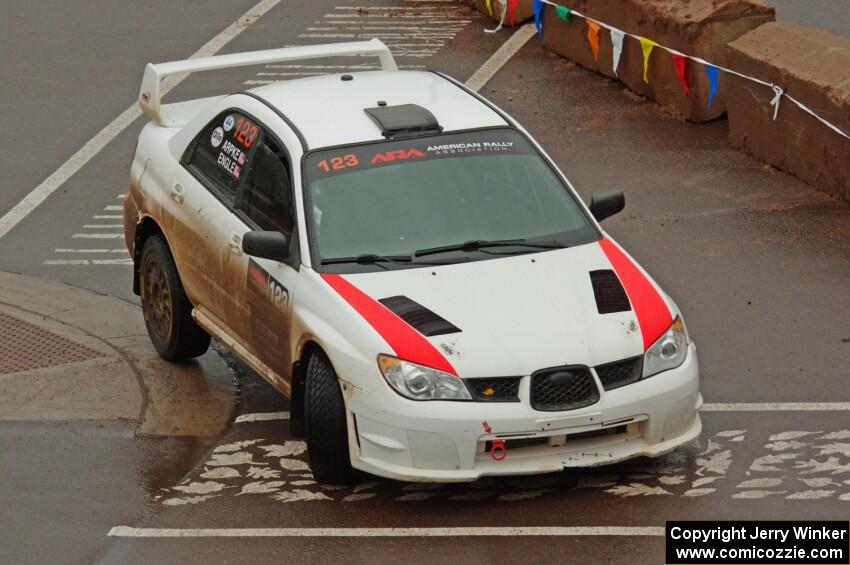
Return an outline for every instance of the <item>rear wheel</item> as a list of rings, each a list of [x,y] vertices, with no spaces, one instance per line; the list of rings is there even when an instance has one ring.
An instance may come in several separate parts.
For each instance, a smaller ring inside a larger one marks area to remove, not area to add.
[[[305,387],[305,434],[312,473],[317,481],[323,483],[351,483],[354,479],[354,472],[350,460],[348,440],[346,411],[338,378],[329,361],[321,352],[313,352],[308,363]]]
[[[191,316],[192,306],[186,295],[172,256],[163,238],[158,235],[146,239],[140,262],[141,296],[142,308],[148,333],[153,344],[160,356],[170,361],[178,361],[198,357],[206,352],[210,343],[210,336],[194,322]]]

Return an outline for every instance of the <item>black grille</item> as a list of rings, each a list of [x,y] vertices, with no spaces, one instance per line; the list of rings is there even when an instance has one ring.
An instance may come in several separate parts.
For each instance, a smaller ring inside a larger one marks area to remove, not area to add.
[[[435,313],[406,296],[395,296],[379,300],[381,303],[422,334],[426,336],[435,336],[461,332],[461,330]]]
[[[610,270],[596,270],[589,273],[599,314],[605,314],[618,312],[631,311],[631,306],[628,297],[620,281],[614,271]]]
[[[465,379],[471,394],[475,400],[494,402],[515,402],[519,400],[518,395],[518,391],[521,377],[503,377],[501,378],[483,378]]]
[[[610,390],[634,383],[641,378],[643,369],[643,357],[636,357],[634,358],[595,367],[598,376],[605,390]]]
[[[531,388],[531,404],[534,409],[544,411],[558,411],[571,410],[591,405],[597,402],[600,398],[598,389],[587,367],[564,367],[537,371],[532,375]]]

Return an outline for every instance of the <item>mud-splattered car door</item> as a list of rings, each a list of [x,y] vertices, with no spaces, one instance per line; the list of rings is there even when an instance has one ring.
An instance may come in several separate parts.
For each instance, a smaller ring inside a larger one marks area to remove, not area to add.
[[[244,276],[247,283],[242,309],[248,311],[249,339],[252,349],[262,361],[280,375],[289,379],[291,367],[289,342],[292,300],[300,262],[297,238],[290,159],[282,144],[269,134],[264,134],[258,143],[249,163],[244,183],[237,202],[237,210],[251,229],[280,232],[288,239],[290,250],[289,257],[277,261],[254,257],[249,258]]]
[[[247,267],[247,258],[241,249],[241,236],[248,229],[236,211],[236,198],[244,177],[244,169],[259,135],[259,129],[250,118],[235,111],[226,111],[210,122],[188,148],[172,180],[171,192],[173,201],[168,208],[167,231],[186,287],[195,305],[202,305],[237,334],[241,333],[239,324],[245,324],[246,313],[239,310],[242,304],[237,296],[245,290],[245,279],[241,274]],[[245,127],[250,131],[242,136]]]

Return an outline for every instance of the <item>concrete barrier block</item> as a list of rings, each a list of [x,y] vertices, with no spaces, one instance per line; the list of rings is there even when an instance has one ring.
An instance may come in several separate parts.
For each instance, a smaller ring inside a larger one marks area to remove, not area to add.
[[[730,140],[734,146],[831,194],[850,201],[850,141],[835,132],[786,98],[782,100],[777,121],[770,102],[774,95],[773,89],[735,77],[729,92],[729,112]],[[744,73],[778,85],[790,95],[850,135],[850,40],[816,29],[778,22],[763,26],[731,43],[728,48],[730,65]]]
[[[487,7],[487,0],[460,0],[466,4],[471,5],[497,22],[501,21],[503,6],[500,0],[490,0],[490,11]],[[519,25],[533,17],[533,0],[518,0],[517,7],[514,13],[514,18],[513,25]],[[512,25],[506,17],[505,25]]]
[[[595,0],[572,0],[565,4],[577,11],[628,33],[642,36],[686,54],[697,56],[726,67],[726,44],[752,30],[775,19],[775,10],[758,0],[613,0],[602,2]],[[726,111],[727,87],[725,76],[721,75],[718,90],[710,109],[707,104],[709,85],[704,66],[688,60],[686,74],[691,91],[686,96],[677,76],[674,61],[669,53],[656,47],[651,54],[648,72],[649,83],[644,82],[643,57],[639,41],[631,36],[625,38],[617,75],[613,70],[611,36],[605,28],[599,32],[599,59],[595,61],[587,38],[587,25],[584,19],[575,17],[567,24],[558,18],[554,7],[546,6],[544,17],[544,45],[551,50],[586,67],[611,77],[617,77],[630,89],[657,102],[674,113],[694,122],[703,122],[718,118]]]

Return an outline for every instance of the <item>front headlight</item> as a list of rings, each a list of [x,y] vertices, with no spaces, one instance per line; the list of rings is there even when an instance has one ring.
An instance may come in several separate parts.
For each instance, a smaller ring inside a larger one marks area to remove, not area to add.
[[[687,355],[688,341],[684,325],[680,317],[677,317],[665,332],[646,352],[644,357],[643,378],[649,377],[664,371],[679,367],[684,361]]]
[[[401,395],[414,400],[472,400],[471,395],[462,380],[457,376],[386,355],[378,355],[378,361],[379,369],[391,387]]]

